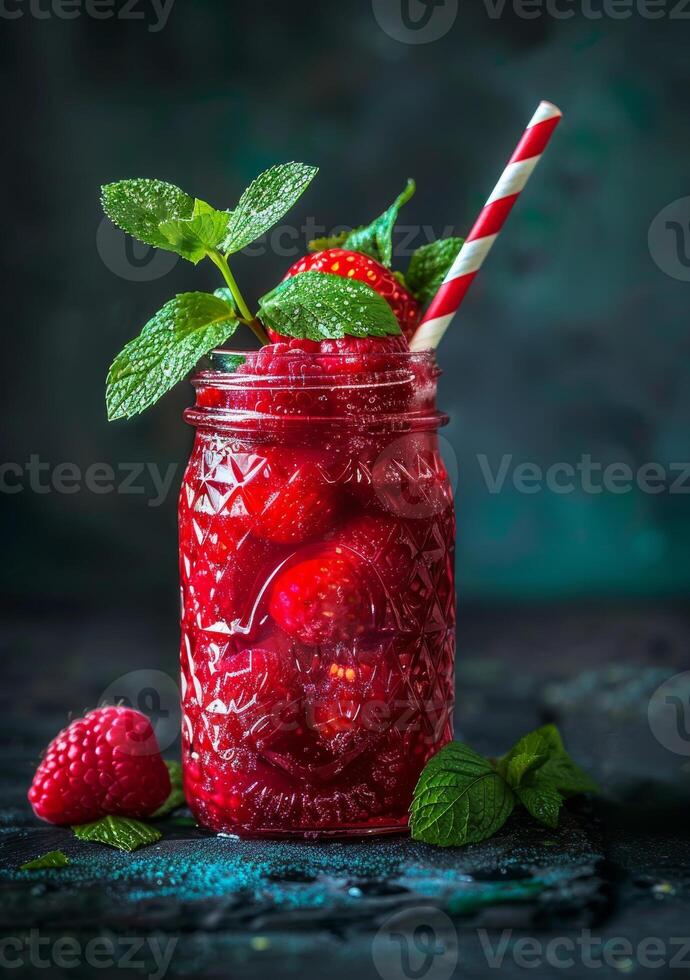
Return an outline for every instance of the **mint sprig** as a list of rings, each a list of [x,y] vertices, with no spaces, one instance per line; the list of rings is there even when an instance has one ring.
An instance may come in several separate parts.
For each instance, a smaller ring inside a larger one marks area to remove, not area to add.
[[[420,302],[425,305],[431,301],[449,270],[465,239],[457,237],[452,237],[438,240],[420,247],[412,255],[406,275],[406,284]]]
[[[557,727],[547,725],[521,738],[512,749],[497,761],[485,759],[462,743],[451,743],[439,751],[426,765],[416,787],[410,811],[410,827],[413,838],[441,846],[459,846],[487,839],[503,826],[517,801],[532,817],[548,827],[557,828],[564,799],[580,793],[598,791],[596,784],[567,754]]]
[[[151,825],[135,819],[110,815],[93,822],[73,826],[72,829],[76,837],[84,841],[100,843],[127,852],[133,852],[139,848],[156,842],[161,839],[162,835],[160,831]]]
[[[106,400],[109,420],[132,416],[144,410],[186,375],[207,352],[225,341],[235,332],[239,323],[234,310],[224,299],[207,293],[183,293],[170,300],[144,327],[139,337],[129,342],[112,364],[107,377]]]
[[[304,272],[284,281],[260,300],[260,316],[263,322],[281,334],[318,341],[330,338],[377,336],[400,334],[400,326],[387,301],[363,282],[328,273]]]
[[[45,853],[34,859],[28,861],[20,865],[19,870],[28,871],[63,868],[69,864],[69,859],[61,850],[54,850]]]

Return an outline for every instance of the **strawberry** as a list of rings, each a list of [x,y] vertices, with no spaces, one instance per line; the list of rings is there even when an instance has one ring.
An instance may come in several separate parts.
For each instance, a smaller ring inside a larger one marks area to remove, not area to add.
[[[421,306],[417,299],[402,285],[391,271],[373,258],[362,253],[339,248],[331,248],[304,256],[290,267],[284,278],[286,279],[307,271],[330,273],[364,282],[386,299],[397,319],[405,338],[409,341],[416,328],[421,312]],[[270,330],[271,339],[279,339]]]
[[[122,706],[99,708],[72,722],[51,741],[33,779],[28,795],[35,814],[41,819],[57,824],[77,824],[92,821],[111,814],[140,818],[151,815],[164,801],[170,792],[170,778],[149,719],[137,711]]]

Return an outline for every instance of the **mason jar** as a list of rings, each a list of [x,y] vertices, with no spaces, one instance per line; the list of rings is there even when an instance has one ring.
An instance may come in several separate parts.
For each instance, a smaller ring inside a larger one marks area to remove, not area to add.
[[[324,344],[295,351],[285,344],[246,353],[213,352],[210,368],[195,375],[196,404],[184,416],[197,429],[179,500],[184,788],[189,804],[201,826],[242,837],[361,836],[405,831],[414,786],[427,759],[452,738],[455,627],[454,516],[451,486],[439,448],[438,430],[448,419],[436,409],[437,368],[433,353],[389,350],[385,344],[353,342],[351,350],[323,353]]]

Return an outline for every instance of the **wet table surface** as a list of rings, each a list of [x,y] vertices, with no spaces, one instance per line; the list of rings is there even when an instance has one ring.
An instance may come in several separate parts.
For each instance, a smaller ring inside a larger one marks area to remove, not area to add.
[[[3,790],[0,812],[0,888],[2,896],[0,957],[14,975],[99,976],[221,976],[370,977],[385,980],[485,976],[500,966],[504,976],[582,976],[595,967],[601,977],[628,975],[678,976],[690,969],[690,950],[679,941],[690,932],[690,755],[663,745],[647,724],[649,699],[664,681],[686,669],[690,619],[677,609],[466,613],[460,625],[457,735],[486,754],[500,754],[522,734],[546,720],[556,720],[572,753],[606,788],[603,800],[571,804],[557,832],[535,825],[517,813],[493,840],[463,849],[437,849],[401,838],[339,843],[243,842],[214,836],[192,826],[184,810],[160,824],[164,839],[131,855],[76,840],[70,831],[41,824],[33,819],[24,795],[41,748],[72,713],[94,704],[117,676],[139,669],[175,671],[164,631],[155,621],[127,622],[128,645],[120,643],[125,625],[98,617],[55,615],[29,623],[16,616],[5,622],[2,643],[7,682],[2,694]],[[71,859],[67,869],[21,873],[19,864],[51,849],[62,849]],[[112,648],[95,662],[88,654],[90,636],[109,637]],[[53,655],[48,663],[38,658],[49,636]]]

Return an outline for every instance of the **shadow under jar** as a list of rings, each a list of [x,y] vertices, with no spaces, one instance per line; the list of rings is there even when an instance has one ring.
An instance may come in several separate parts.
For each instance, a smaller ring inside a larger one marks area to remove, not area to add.
[[[265,349],[235,358],[218,351],[212,357],[212,369],[195,375],[196,404],[184,414],[197,433],[179,497],[184,785],[189,805],[201,825],[244,837],[345,837],[405,831],[414,786],[427,759],[452,737],[455,624],[453,499],[436,432],[448,419],[435,408],[437,369],[432,352],[370,351],[334,355]]]

